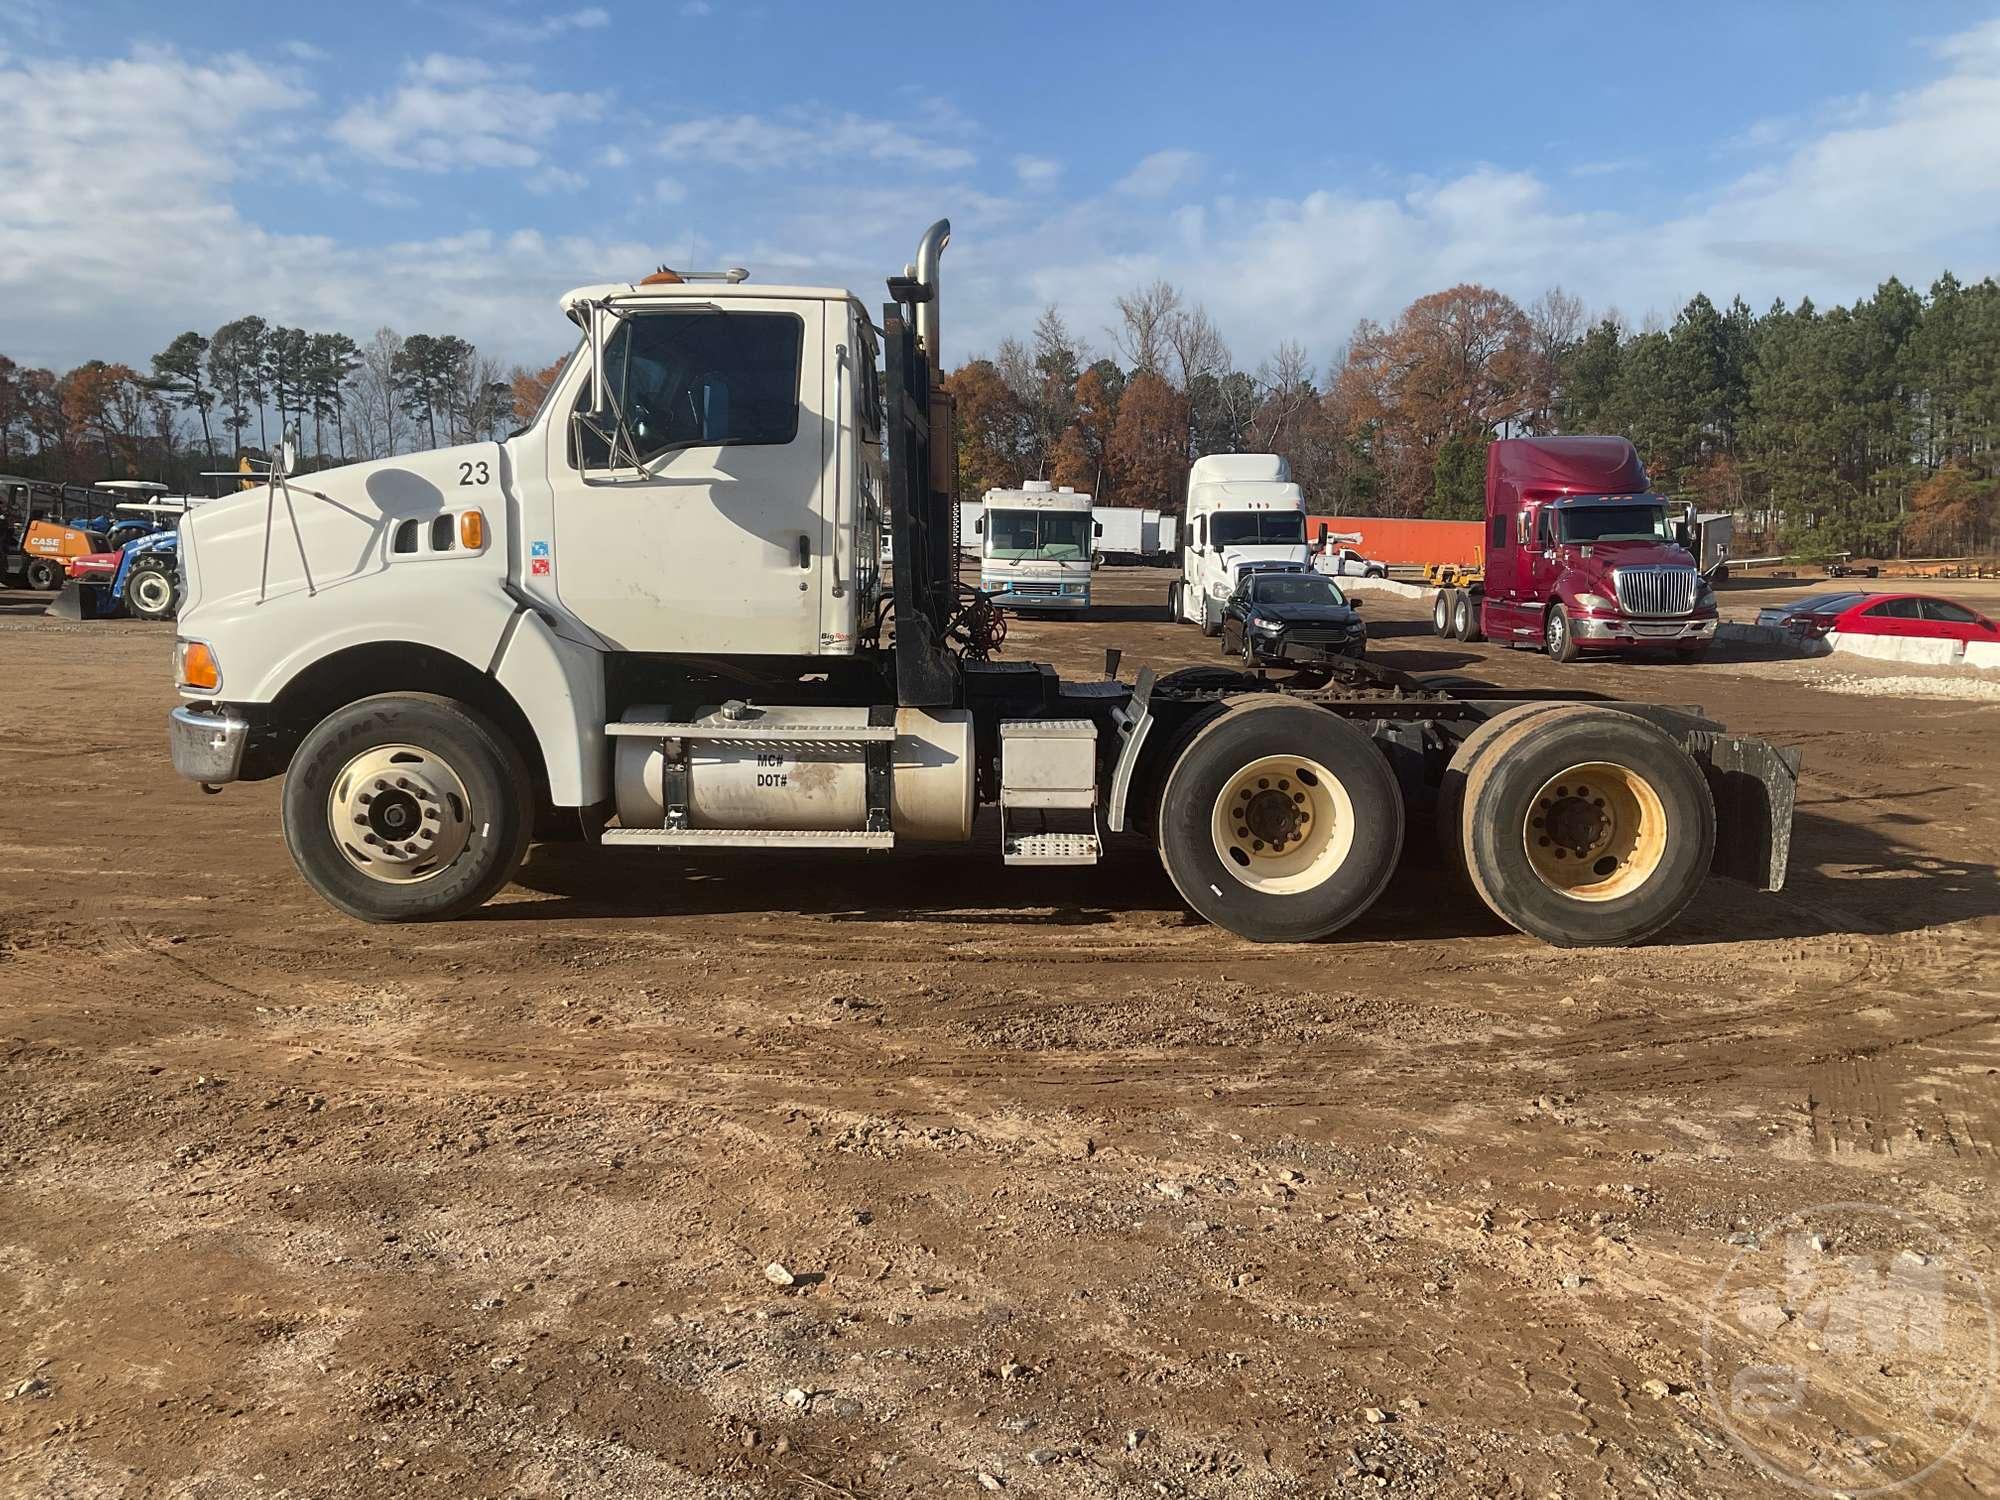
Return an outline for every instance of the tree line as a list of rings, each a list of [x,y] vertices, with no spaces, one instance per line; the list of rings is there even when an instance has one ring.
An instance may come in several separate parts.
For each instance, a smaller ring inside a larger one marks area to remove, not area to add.
[[[1190,461],[1208,452],[1267,451],[1286,455],[1315,512],[1362,515],[1474,518],[1482,513],[1485,446],[1498,437],[1570,433],[1622,433],[1637,444],[1657,491],[1737,515],[1743,545],[1807,554],[1950,555],[1991,551],[2000,481],[2000,285],[1990,278],[1968,286],[1946,273],[1923,294],[1893,279],[1850,307],[1775,303],[1760,316],[1738,298],[1724,308],[1697,294],[1671,319],[1630,326],[1616,311],[1594,315],[1558,286],[1524,307],[1492,288],[1463,284],[1416,299],[1388,324],[1362,321],[1321,376],[1300,343],[1287,341],[1252,371],[1239,368],[1206,309],[1163,281],[1119,298],[1108,351],[1095,354],[1052,305],[1029,332],[952,371],[962,494],[1038,478],[1088,491],[1104,502],[1178,510]]]
[[[539,377],[517,366],[509,372],[459,335],[378,331],[364,344],[343,333],[311,332],[250,315],[230,321],[211,333],[181,332],[140,371],[127,364],[92,359],[64,373],[22,366],[0,353],[0,471],[79,484],[106,478],[155,478],[180,491],[206,492],[198,477],[204,470],[233,469],[241,455],[264,456],[287,429],[299,432],[302,469],[505,435],[516,421],[520,385]]]

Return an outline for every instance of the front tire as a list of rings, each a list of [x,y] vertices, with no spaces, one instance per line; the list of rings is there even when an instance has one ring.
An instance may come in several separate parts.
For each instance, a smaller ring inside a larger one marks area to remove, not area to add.
[[[300,746],[284,784],[282,814],[286,843],[303,877],[322,897],[350,916],[370,923],[454,918],[483,904],[510,879],[528,848],[535,806],[531,779],[516,747],[487,720],[459,702],[429,695],[399,694],[366,699],[337,710],[318,725]]]
[[[1565,607],[1558,603],[1551,607],[1545,619],[1544,642],[1546,654],[1556,663],[1569,664],[1577,660],[1579,653]]]
[[[1220,635],[1222,629],[1219,609],[1215,608],[1213,602],[1204,596],[1201,606],[1201,627],[1204,637],[1213,638]]]
[[[25,584],[31,591],[54,592],[60,588],[64,579],[64,570],[60,565],[49,559],[37,557],[28,562],[24,571]]]
[[[134,618],[152,621],[170,620],[177,614],[181,601],[181,590],[177,567],[164,559],[144,559],[135,563],[127,577],[124,595],[125,609]]]
[[[1394,870],[1403,839],[1403,800],[1386,760],[1365,733],[1327,712],[1306,705],[1265,700],[1231,706],[1194,734],[1179,754],[1166,779],[1156,825],[1163,864],[1185,902],[1202,917],[1242,937],[1259,942],[1302,942],[1324,936],[1358,917],[1377,899]]]
[[[1476,892],[1494,913],[1519,930],[1561,947],[1631,945],[1652,936],[1678,917],[1704,880],[1714,852],[1715,814],[1707,782],[1697,763],[1663,730],[1627,712],[1585,705],[1562,705],[1518,721],[1491,741],[1466,772],[1459,824],[1468,873]]]

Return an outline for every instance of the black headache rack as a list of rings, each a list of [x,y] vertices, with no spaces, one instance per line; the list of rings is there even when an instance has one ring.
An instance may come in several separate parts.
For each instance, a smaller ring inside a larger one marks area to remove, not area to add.
[[[894,660],[897,703],[907,707],[956,707],[964,696],[959,661],[946,640],[956,607],[956,561],[953,535],[955,460],[949,395],[939,387],[931,356],[918,340],[914,307],[934,296],[933,290],[906,276],[888,281],[893,300],[883,310],[887,464],[893,558]]]

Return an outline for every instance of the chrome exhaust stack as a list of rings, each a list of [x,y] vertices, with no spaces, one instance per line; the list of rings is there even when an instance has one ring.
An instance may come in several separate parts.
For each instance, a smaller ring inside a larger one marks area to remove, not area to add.
[[[934,378],[942,375],[939,323],[941,292],[939,278],[941,257],[950,240],[951,228],[949,219],[940,219],[925,232],[920,242],[914,263],[908,273],[928,295],[915,305],[915,327]]]

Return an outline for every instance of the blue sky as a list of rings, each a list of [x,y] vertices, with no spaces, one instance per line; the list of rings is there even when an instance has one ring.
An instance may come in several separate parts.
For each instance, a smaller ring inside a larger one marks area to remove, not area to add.
[[[306,326],[463,332],[502,358],[540,360],[568,343],[552,301],[565,287],[687,261],[747,264],[759,280],[847,284],[873,305],[932,217],[955,220],[947,271],[947,359],[985,352],[1052,300],[1101,349],[1118,292],[1162,275],[1208,306],[1246,369],[1292,338],[1324,367],[1361,317],[1390,318],[1410,298],[1459,280],[1483,280],[1527,301],[1554,283],[1637,322],[1692,295],[1846,299],[1893,273],[1923,283],[1947,265],[1968,278],[2000,271],[2000,7],[1961,4],[1549,5],[950,5],[932,8],[673,0],[648,5],[358,0],[337,7],[0,0],[0,353],[61,367],[94,355],[140,362],[175,332],[251,311]]]

